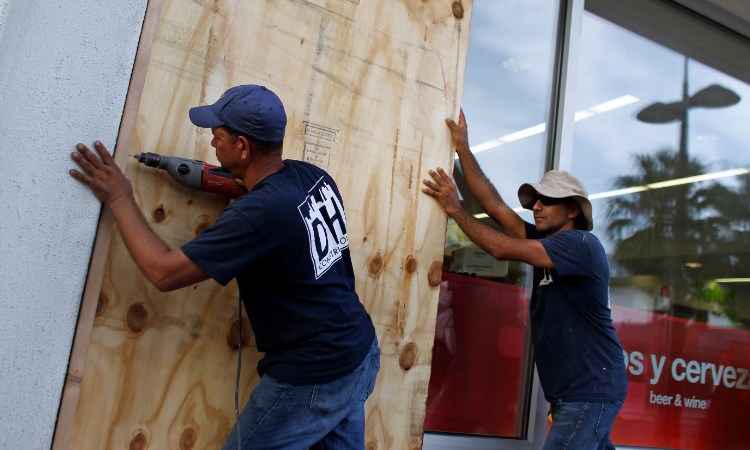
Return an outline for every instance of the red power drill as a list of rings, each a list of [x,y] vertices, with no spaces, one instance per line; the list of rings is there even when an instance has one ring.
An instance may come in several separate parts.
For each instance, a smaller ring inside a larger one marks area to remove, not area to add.
[[[156,153],[146,152],[134,155],[139,162],[147,166],[161,169],[166,171],[179,183],[194,189],[217,194],[231,199],[236,198],[247,193],[246,188],[237,181],[230,172],[221,167],[206,163],[202,161],[179,157],[160,155]]]

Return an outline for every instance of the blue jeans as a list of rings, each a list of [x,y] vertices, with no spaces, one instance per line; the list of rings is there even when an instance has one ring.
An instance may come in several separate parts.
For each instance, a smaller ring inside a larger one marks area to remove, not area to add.
[[[555,401],[552,406],[553,423],[544,443],[543,450],[561,450],[565,449],[580,450],[611,450],[615,449],[609,438],[610,430],[619,411],[622,406],[622,402],[609,402],[605,401],[587,402],[577,402]]]
[[[329,383],[297,386],[280,382],[267,375],[263,376],[252,394],[239,419],[241,430],[242,450],[307,450],[364,450],[365,416],[365,402],[373,390],[380,363],[380,352],[376,338],[362,363],[352,372]],[[237,423],[224,444],[224,450],[237,450]]]

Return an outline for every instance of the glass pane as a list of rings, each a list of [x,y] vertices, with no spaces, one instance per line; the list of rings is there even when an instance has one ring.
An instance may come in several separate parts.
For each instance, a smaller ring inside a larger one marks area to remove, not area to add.
[[[473,245],[454,223],[449,222],[444,265],[446,269],[441,290],[426,416],[425,430],[432,431],[511,437],[522,437],[525,431],[527,400],[530,385],[529,356],[527,349],[528,299],[532,272],[524,265],[496,260]],[[518,206],[516,190],[521,183],[538,180],[544,169],[546,136],[545,125],[552,83],[558,3],[547,0],[516,0],[503,2],[479,1],[474,4],[463,104],[469,126],[470,143],[484,172],[510,206]],[[489,221],[469,193],[463,188],[461,170],[458,166],[454,172],[466,207],[483,220]]]
[[[750,114],[750,43],[666,2],[645,1],[628,10],[612,0],[587,0],[580,43],[577,87],[574,101],[577,105],[573,150],[561,155],[561,167],[582,179],[594,199],[595,232],[605,245],[611,265],[610,287],[615,323],[627,355],[629,394],[611,436],[616,444],[644,447],[706,449],[745,448],[750,440],[750,427],[737,426],[750,405],[750,262],[750,136],[746,123]]]

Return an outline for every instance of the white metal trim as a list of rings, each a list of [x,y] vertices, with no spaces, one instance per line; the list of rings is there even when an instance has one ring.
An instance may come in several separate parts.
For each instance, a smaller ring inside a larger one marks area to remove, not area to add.
[[[547,170],[556,169],[566,165],[566,161],[560,161],[561,155],[566,155],[566,158],[570,158],[573,142],[575,107],[574,102],[577,77],[578,56],[580,52],[579,44],[582,37],[582,25],[585,0],[566,0],[565,5],[565,29],[561,31],[562,47],[560,55],[559,72],[559,87],[554,99],[556,103],[550,116],[553,126],[549,136],[551,140],[548,152]]]

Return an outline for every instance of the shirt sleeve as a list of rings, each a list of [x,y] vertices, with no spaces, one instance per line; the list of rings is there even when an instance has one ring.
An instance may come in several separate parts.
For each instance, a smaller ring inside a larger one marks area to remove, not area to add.
[[[555,269],[560,276],[589,276],[593,275],[590,250],[586,242],[587,234],[583,232],[575,230],[568,230],[555,233],[545,238],[540,240],[548,255],[552,261]]]
[[[258,205],[246,205],[240,210],[231,207],[227,208],[214,224],[202,232],[199,236],[183,245],[182,251],[209,276],[221,284],[225,285],[244,271],[256,260],[270,253],[276,245],[272,235],[269,230],[272,228]]]

